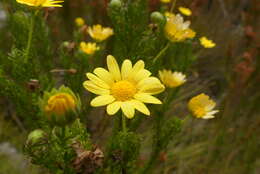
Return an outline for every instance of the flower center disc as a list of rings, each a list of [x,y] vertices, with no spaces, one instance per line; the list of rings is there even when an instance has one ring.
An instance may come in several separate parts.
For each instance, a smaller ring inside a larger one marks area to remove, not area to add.
[[[128,100],[132,98],[136,92],[136,88],[131,82],[124,80],[114,83],[111,89],[111,90],[112,95],[117,99],[115,100],[124,101]]]

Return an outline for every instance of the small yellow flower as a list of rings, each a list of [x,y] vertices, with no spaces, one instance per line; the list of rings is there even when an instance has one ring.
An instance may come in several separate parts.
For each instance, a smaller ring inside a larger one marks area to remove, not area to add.
[[[77,17],[75,20],[75,24],[79,27],[83,26],[85,23],[84,19],[80,17]]]
[[[188,106],[189,109],[195,117],[205,119],[209,119],[214,118],[214,114],[220,111],[216,110],[213,110],[214,106],[215,108],[216,103],[212,100],[208,96],[203,93],[194,97],[189,101]]]
[[[15,0],[19,3],[24,4],[29,6],[42,7],[61,7],[63,6],[59,3],[63,3],[65,1],[63,0]]]
[[[178,9],[182,14],[186,16],[190,16],[192,13],[192,11],[188,8],[183,7],[179,7]]]
[[[167,11],[163,14],[168,18],[170,18],[176,16],[174,14],[168,11]]]
[[[75,96],[75,94],[68,88],[64,86],[62,86],[58,89],[53,89],[49,92],[44,92],[43,99],[42,97],[39,101],[40,108],[45,117],[51,124],[58,125],[63,125],[69,123],[74,120],[77,116],[77,112],[81,109],[80,108],[81,103],[79,98]]]
[[[146,115],[150,115],[150,112],[144,103],[161,104],[160,100],[152,96],[152,95],[160,93],[164,90],[164,86],[156,77],[152,77],[150,72],[144,68],[145,64],[141,59],[132,66],[132,62],[127,59],[122,63],[121,71],[116,60],[113,56],[109,55],[107,57],[107,63],[108,71],[103,68],[97,68],[94,70],[94,74],[88,72],[86,75],[89,80],[85,81],[83,84],[86,89],[91,92],[95,94],[99,95],[90,102],[91,106],[96,107],[108,105],[106,109],[109,115],[114,115],[121,108],[124,114],[128,118],[134,118],[135,109],[141,112]]]
[[[89,55],[92,55],[93,54],[101,48],[97,46],[96,43],[92,43],[88,42],[89,43],[81,42],[80,45],[80,49],[85,53]]]
[[[202,37],[198,40],[200,40],[200,43],[203,47],[208,48],[212,48],[216,46],[216,45],[213,41],[206,38],[207,37]]]
[[[170,3],[172,1],[170,0],[159,0],[163,3]]]
[[[107,39],[108,38],[112,35],[114,34],[113,31],[114,30],[108,27],[102,27],[102,26],[98,24],[99,25],[94,25],[93,27],[89,27],[88,30],[89,35],[94,39],[98,41],[102,41]]]
[[[48,103],[45,107],[45,112],[50,114],[63,115],[67,112],[73,110],[71,111],[75,110],[76,106],[76,102],[74,98],[70,94],[64,93],[57,93],[57,94],[52,96],[48,99]]]
[[[184,23],[183,17],[179,14],[175,15],[173,14],[168,17],[167,16],[167,21],[165,26],[164,29],[165,34],[168,39],[173,42],[179,42],[183,41],[187,39],[194,38],[196,34],[193,30],[189,28],[190,22],[191,21],[185,21]]]
[[[186,76],[180,72],[173,72],[169,70],[161,70],[163,71],[159,71],[159,76],[164,85],[168,87],[173,88],[177,87],[185,83],[186,81]]]

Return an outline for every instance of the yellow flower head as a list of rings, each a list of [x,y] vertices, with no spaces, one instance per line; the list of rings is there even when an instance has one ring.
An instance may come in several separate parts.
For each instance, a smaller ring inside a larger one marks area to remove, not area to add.
[[[189,109],[195,117],[205,119],[209,119],[214,118],[214,114],[220,111],[216,110],[213,110],[214,106],[215,108],[216,103],[212,100],[208,96],[203,93],[201,94],[196,96],[189,100],[188,107]]]
[[[178,9],[182,14],[186,16],[190,16],[192,13],[192,11],[188,8],[183,7],[179,7]]]
[[[164,31],[166,36],[170,41],[174,42],[178,42],[183,41],[190,38],[194,38],[196,34],[193,30],[189,28],[190,22],[191,21],[185,21],[184,23],[183,17],[179,14],[175,15],[173,15],[168,18],[167,19],[166,26],[165,24]]]
[[[198,40],[200,40],[200,44],[204,47],[207,48],[211,48],[215,47],[216,44],[211,40],[210,40],[205,37],[202,37]]]
[[[163,71],[159,71],[159,76],[163,84],[168,87],[173,88],[177,87],[181,85],[186,82],[186,76],[180,72],[173,72],[169,70],[161,70]]]
[[[163,14],[168,18],[170,18],[176,16],[172,13],[167,11]]]
[[[172,1],[170,0],[159,0],[163,3],[170,3]]]
[[[79,27],[83,26],[85,23],[84,19],[80,17],[77,17],[75,20],[75,24]]]
[[[93,27],[89,27],[88,30],[89,35],[94,39],[97,41],[101,41],[105,40],[110,37],[110,36],[114,34],[113,31],[114,30],[108,27],[102,27],[102,26],[98,24],[99,25],[94,25]]]
[[[64,86],[61,86],[58,90],[54,88],[49,92],[45,92],[43,98],[39,100],[40,107],[45,116],[52,124],[61,125],[65,124],[75,119],[77,115],[75,114],[79,111],[81,103],[79,98],[75,96],[75,94],[68,88]]]
[[[85,81],[83,84],[86,89],[91,92],[95,94],[99,95],[91,101],[91,106],[96,107],[108,105],[106,109],[109,115],[114,115],[121,108],[124,114],[128,118],[134,118],[135,109],[141,112],[146,115],[150,115],[150,112],[144,103],[161,104],[160,100],[152,96],[152,95],[160,93],[164,90],[164,86],[156,77],[152,77],[150,72],[144,68],[145,64],[141,59],[132,66],[132,62],[128,59],[124,60],[120,71],[119,65],[116,60],[113,56],[109,55],[107,57],[107,64],[108,70],[101,68],[97,68],[94,70],[94,74],[88,72],[86,75],[89,80]]]
[[[89,55],[92,55],[93,54],[101,48],[97,46],[96,43],[92,43],[88,42],[89,43],[81,42],[80,45],[80,49],[85,53]]]
[[[65,1],[63,0],[15,0],[19,3],[24,4],[29,6],[42,7],[61,7],[63,6],[59,3],[63,3]]]

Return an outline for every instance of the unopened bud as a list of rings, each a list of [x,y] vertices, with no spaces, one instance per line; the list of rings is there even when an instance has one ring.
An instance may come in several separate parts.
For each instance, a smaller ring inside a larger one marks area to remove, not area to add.
[[[156,12],[151,13],[151,17],[150,15],[151,19],[151,21],[154,23],[161,25],[165,24],[166,20],[164,16],[165,15],[163,15],[159,12],[156,11]]]
[[[109,7],[114,8],[119,8],[123,5],[122,4],[121,0],[111,0],[109,4]]]
[[[45,132],[44,131],[40,129],[37,129],[31,132],[30,133],[28,136],[27,140],[27,144],[29,144],[34,145],[39,143],[44,142],[44,140],[46,136]]]

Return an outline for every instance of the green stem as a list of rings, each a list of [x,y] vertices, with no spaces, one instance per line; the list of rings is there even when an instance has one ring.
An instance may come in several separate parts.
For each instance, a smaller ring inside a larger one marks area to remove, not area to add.
[[[127,132],[126,123],[126,118],[122,113],[122,130],[125,134]]]
[[[34,29],[35,18],[38,12],[38,11],[37,9],[31,18],[30,21],[29,32],[28,36],[27,45],[25,52],[25,57],[24,62],[27,63],[28,61],[30,51],[32,42],[33,31]]]
[[[173,11],[176,4],[177,0],[174,0],[172,3],[170,10],[171,13]]]
[[[166,51],[169,47],[170,46],[170,42],[168,42],[164,48],[159,52],[153,60],[153,64],[156,63],[156,62]]]

